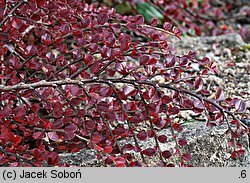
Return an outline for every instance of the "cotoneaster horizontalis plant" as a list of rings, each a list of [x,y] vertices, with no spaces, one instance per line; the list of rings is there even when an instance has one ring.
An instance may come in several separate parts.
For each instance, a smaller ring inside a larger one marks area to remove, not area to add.
[[[203,114],[206,118],[208,126],[218,126],[224,123],[228,125],[227,134],[231,137],[232,159],[244,154],[244,149],[236,140],[249,131],[248,127],[241,123],[236,113],[244,113],[246,105],[242,100],[235,98],[227,98],[221,88],[217,87],[214,92],[206,89],[206,77],[211,74],[217,74],[215,64],[206,58],[197,61],[195,52],[191,51],[184,55],[176,55],[171,51],[173,46],[168,43],[168,36],[180,37],[181,32],[166,21],[161,28],[157,27],[157,19],[152,19],[149,25],[145,24],[143,16],[121,16],[112,9],[87,4],[79,0],[60,0],[56,1],[40,0],[25,0],[17,1],[13,0],[8,2],[0,1],[0,130],[0,166],[42,166],[46,163],[50,166],[71,166],[66,164],[61,164],[59,154],[65,152],[77,152],[82,149],[93,149],[98,153],[97,158],[103,161],[104,166],[150,166],[147,161],[153,156],[158,156],[157,166],[188,166],[192,157],[190,153],[185,151],[181,148],[187,145],[187,140],[179,137],[185,127],[173,119],[183,110],[190,110],[198,114]],[[140,142],[153,137],[154,143],[152,147],[144,149],[140,146]],[[176,146],[169,149],[162,149],[160,144],[174,142]],[[157,134],[165,128],[171,129],[171,135]],[[127,143],[122,145],[118,142],[132,137],[133,143]],[[199,64],[199,73],[192,68],[192,64]],[[172,161],[176,158],[177,162]]]

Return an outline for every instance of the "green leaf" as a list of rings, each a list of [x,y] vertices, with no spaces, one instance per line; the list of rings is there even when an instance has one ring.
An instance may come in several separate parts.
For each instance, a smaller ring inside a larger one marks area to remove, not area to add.
[[[139,13],[147,20],[145,21],[150,21],[151,18],[158,18],[159,20],[163,20],[164,18],[164,16],[155,8],[149,4],[147,3],[137,3],[136,5],[138,13]]]

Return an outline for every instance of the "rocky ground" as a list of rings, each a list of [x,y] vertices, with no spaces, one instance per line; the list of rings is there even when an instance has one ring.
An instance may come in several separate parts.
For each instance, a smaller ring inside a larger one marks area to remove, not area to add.
[[[217,76],[212,76],[208,78],[208,82],[212,82],[217,85],[222,86],[228,96],[241,96],[246,102],[248,107],[247,111],[249,114],[250,106],[250,46],[243,41],[239,34],[234,33],[232,34],[214,37],[206,37],[184,38],[181,41],[171,40],[177,49],[177,54],[181,54],[186,53],[190,50],[196,50],[200,56],[200,57],[205,56],[216,62],[220,74]],[[227,127],[223,126],[213,129],[207,128],[203,122],[195,121],[195,120],[191,123],[186,124],[184,133],[182,133],[188,140],[189,142],[184,151],[191,152],[193,157],[191,164],[202,167],[209,166],[223,167],[226,166],[250,166],[250,153],[248,143],[248,137],[246,136],[242,137],[243,144],[246,150],[246,155],[239,160],[234,160],[230,159],[230,149],[227,144],[228,140],[224,133]],[[66,162],[69,164],[79,166],[103,166],[101,162],[96,160],[95,155],[97,154],[92,150],[85,150],[74,154],[62,154],[61,157],[62,162]],[[149,159],[151,160],[147,160],[149,166],[158,166],[155,164],[157,156]],[[154,143],[151,139],[140,145],[146,147],[150,147]],[[163,149],[168,149],[173,145],[171,142],[161,147]],[[168,129],[165,130],[158,133],[170,133]],[[169,160],[173,162],[177,160],[173,159]],[[125,143],[121,141],[120,143]]]

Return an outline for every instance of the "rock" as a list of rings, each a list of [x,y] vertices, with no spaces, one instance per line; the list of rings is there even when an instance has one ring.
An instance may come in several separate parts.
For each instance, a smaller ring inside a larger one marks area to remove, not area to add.
[[[230,33],[228,34],[219,36],[199,37],[186,37],[181,40],[173,39],[170,40],[174,46],[176,49],[177,54],[182,54],[187,52],[187,50],[194,50],[198,52],[198,53],[207,52],[210,50],[213,50],[217,48],[215,47],[232,48],[240,48],[245,44],[242,38],[239,34],[235,33]]]
[[[192,154],[192,159],[190,162],[193,166],[200,167],[226,167],[228,166],[233,167],[246,166],[250,166],[250,154],[248,144],[248,139],[247,135],[241,138],[243,146],[246,151],[245,155],[240,158],[235,160],[230,158],[232,150],[228,145],[229,137],[223,133],[227,130],[227,126],[225,124],[219,127],[213,129],[206,127],[204,122],[195,122],[186,125],[183,132],[176,138],[186,138],[189,144],[181,149],[184,152]],[[97,153],[93,150],[84,149],[78,153],[70,154],[61,154],[60,157],[62,162],[77,166],[83,166],[87,167],[92,166],[103,166],[102,162],[96,160]],[[171,137],[171,133],[170,129],[165,129],[157,133],[159,135],[164,134],[168,136],[169,138],[168,142],[160,145],[161,150],[170,150],[175,147],[175,143]],[[144,141],[139,141],[139,144],[142,149],[145,149],[150,147],[154,147],[155,143],[153,137]],[[157,166],[158,159],[156,155],[154,157],[146,158],[147,163],[151,166]],[[123,145],[130,143],[134,145],[134,142],[132,138],[128,138],[125,140],[120,140],[118,143],[120,147]],[[168,162],[177,163],[176,159],[172,157]],[[134,153],[134,156],[139,159],[140,159],[139,153]],[[129,151],[131,153],[133,152]]]

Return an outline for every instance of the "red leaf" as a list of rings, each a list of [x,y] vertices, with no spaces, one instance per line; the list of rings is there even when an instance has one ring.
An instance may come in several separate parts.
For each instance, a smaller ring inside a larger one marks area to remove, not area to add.
[[[173,100],[168,96],[164,95],[161,99],[164,104],[167,104],[171,102]]]
[[[86,16],[82,19],[81,24],[83,28],[87,28],[89,26],[90,22],[90,18],[87,16]]]
[[[41,38],[41,42],[46,45],[48,46],[49,45],[52,43],[51,36],[52,35],[45,33],[47,34],[42,35]]]
[[[132,96],[136,95],[137,91],[135,88],[129,85],[126,85],[123,89],[124,94],[127,96]]]
[[[186,139],[180,139],[179,141],[178,139],[178,144],[181,146],[186,146],[187,144],[187,143]]]
[[[63,24],[60,29],[60,30],[63,36],[64,35],[65,35],[69,33],[71,28],[70,27],[68,24]]]
[[[97,104],[98,108],[102,111],[108,111],[108,110],[110,106],[111,105],[106,102],[102,101]]]
[[[174,66],[176,61],[176,57],[172,54],[168,54],[166,57],[166,67],[170,67]]]
[[[149,22],[150,25],[154,27],[158,24],[158,19],[156,18],[152,18]]]
[[[107,146],[104,148],[104,152],[108,154],[112,152],[113,150],[114,149],[110,146]]]
[[[85,125],[88,130],[92,130],[95,129],[96,125],[96,123],[92,120],[86,120],[85,123]]]
[[[71,108],[67,108],[64,113],[64,115],[69,116],[73,116],[74,114],[74,110]]]
[[[192,158],[193,157],[189,154],[186,153],[182,155],[182,160],[185,161],[190,161]]]
[[[121,33],[120,37],[119,35],[120,47],[121,51],[126,51],[130,48],[129,43],[131,39],[132,38],[128,35],[124,33]]]
[[[8,167],[18,167],[19,163],[17,162],[14,162],[10,163]]]
[[[168,159],[173,155],[169,152],[171,151],[166,150],[162,152],[162,154],[163,158]]]
[[[123,146],[121,150],[124,151],[129,151],[134,150],[134,146],[130,144],[127,144]]]
[[[6,107],[1,110],[0,111],[0,118],[6,117],[12,113],[12,109],[8,108],[10,107]]]
[[[116,167],[125,167],[127,166],[123,163],[120,163],[116,164]]]
[[[132,31],[137,29],[137,24],[129,22],[126,24],[126,25],[129,30],[133,30]]]
[[[137,134],[137,138],[142,141],[146,140],[147,138],[147,132],[146,132],[143,130],[142,130]]]
[[[148,156],[152,156],[156,153],[156,149],[154,148],[148,148],[144,150],[143,149],[142,153]]]
[[[203,110],[205,107],[203,103],[201,103],[203,102],[198,99],[195,99],[193,103],[195,108]]]
[[[150,59],[148,63],[150,65],[157,63],[157,59],[155,59],[154,57]]]
[[[73,85],[74,86],[70,86],[70,93],[74,96],[78,96],[82,94],[82,90],[83,89],[79,88],[79,86]]]
[[[140,58],[140,65],[145,65],[149,62],[150,58],[150,56],[146,55],[142,55]]]
[[[66,131],[68,132],[65,132],[64,138],[65,142],[67,140],[71,140],[75,137],[75,133],[70,131]]]
[[[238,98],[235,102],[235,108],[237,112],[241,113],[245,112],[246,108],[246,104],[243,100],[239,99]]]
[[[57,141],[59,140],[59,137],[56,132],[48,132],[48,136],[50,140],[51,138],[51,140],[56,142]]]
[[[201,77],[196,77],[195,80],[195,86],[194,84],[195,88],[196,91],[200,91],[202,89],[203,85],[203,81]]]
[[[158,136],[158,138],[159,142],[164,143],[168,142],[167,141],[167,136],[165,135],[162,135]]]
[[[163,28],[168,31],[170,31],[172,27],[172,24],[170,22],[166,22],[163,24]]]
[[[225,100],[226,96],[225,98],[225,94],[221,87],[217,87],[215,96],[216,96],[217,101],[220,101]]]
[[[91,72],[95,74],[100,70],[101,66],[100,62],[98,61],[96,61],[91,67]]]
[[[238,151],[239,156],[243,156],[245,154],[245,150],[243,149],[242,149]]]
[[[155,131],[153,130],[148,130],[147,134],[149,139],[150,138],[151,138],[155,136]]]
[[[102,87],[100,90],[100,95],[103,96],[107,97],[112,95],[113,91],[114,90],[110,87]]]
[[[58,163],[59,161],[59,155],[57,153],[53,152],[51,153],[47,156],[47,161],[49,165],[54,165]]]
[[[52,123],[52,129],[60,129],[63,125],[63,124],[62,120],[58,119],[56,120]]]
[[[33,133],[32,137],[35,139],[40,139],[44,137],[44,132],[36,132],[34,133]]]
[[[238,158],[238,154],[237,151],[233,151],[231,154],[231,158],[233,159],[237,159]]]
[[[32,45],[30,45],[26,47],[26,52],[28,56],[32,56],[37,54],[38,51],[36,47]]]
[[[23,65],[20,61],[20,58],[16,56],[12,57],[9,59],[9,61],[13,66],[15,69],[19,69],[23,67]]]
[[[177,107],[172,107],[174,108],[170,107],[168,109],[168,113],[167,111],[168,115],[175,115],[179,113],[180,111],[181,110]]]
[[[97,145],[96,146],[95,144],[94,149],[100,152],[103,151],[103,148]]]
[[[17,29],[20,29],[22,27],[23,23],[23,21],[17,18],[14,18],[12,21],[12,26]]]
[[[136,15],[135,20],[136,23],[139,24],[144,24],[145,19],[144,18],[143,16],[139,14],[140,15]]]
[[[97,18],[99,24],[105,24],[107,22],[109,18],[107,14],[105,13],[100,13]]]
[[[85,54],[84,57],[84,62],[86,66],[87,66],[93,63],[94,61],[94,60],[93,56],[89,54]]]
[[[67,132],[75,132],[78,128],[76,125],[71,123],[71,124],[68,125],[63,129]]]
[[[182,132],[183,131],[183,127],[178,123],[173,123],[172,126],[174,130],[178,132]]]
[[[103,138],[99,135],[93,135],[91,139],[91,141],[94,145],[95,144],[99,143],[102,139]]]

